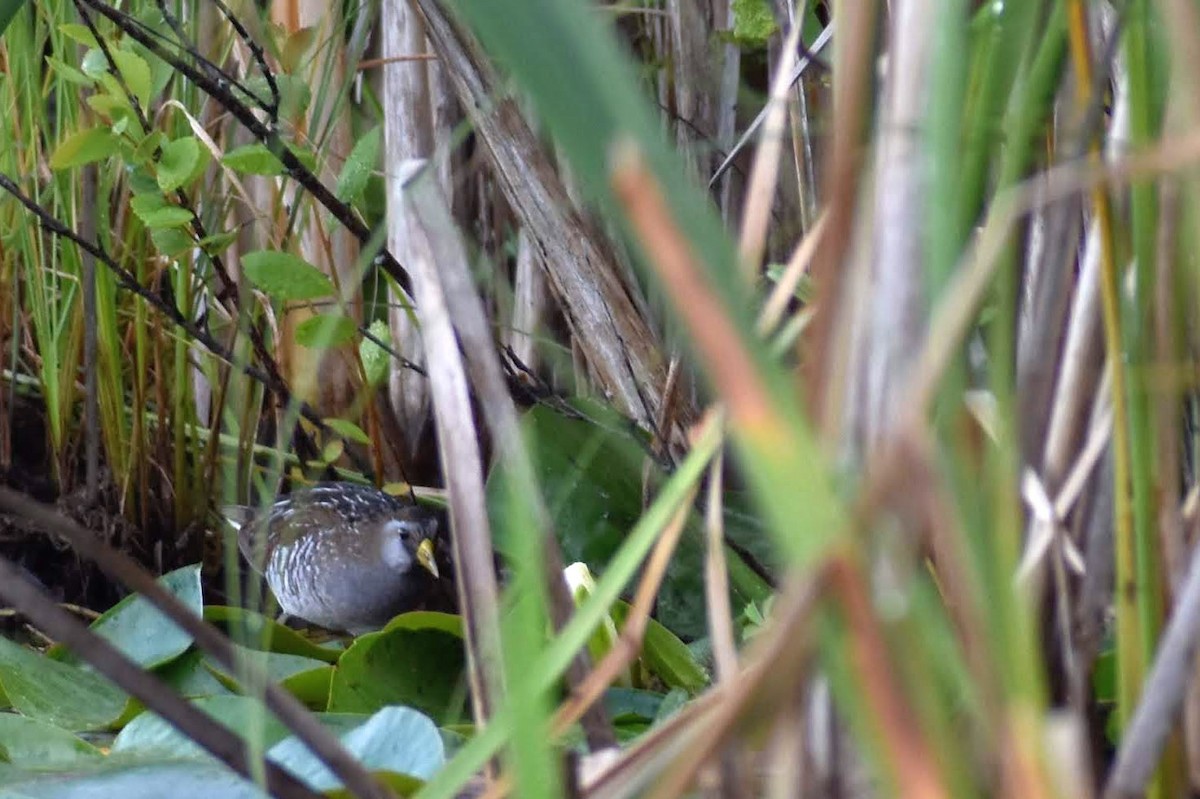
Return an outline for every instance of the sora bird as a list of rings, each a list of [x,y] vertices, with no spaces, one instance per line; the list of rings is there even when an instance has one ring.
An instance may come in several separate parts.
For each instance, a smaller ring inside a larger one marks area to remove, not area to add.
[[[222,513],[238,531],[239,548],[252,566],[264,575],[283,612],[325,628],[358,634],[383,627],[395,615],[415,608],[439,571],[433,556],[438,522],[435,514],[413,503],[369,487],[348,483],[329,483],[298,490],[280,498],[265,512],[255,507],[227,506]]]

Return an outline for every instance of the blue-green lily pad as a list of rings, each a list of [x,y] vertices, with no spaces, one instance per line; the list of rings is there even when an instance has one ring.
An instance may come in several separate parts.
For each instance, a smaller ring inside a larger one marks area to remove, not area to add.
[[[127,696],[104,676],[75,665],[57,661],[0,637],[0,682],[13,707],[23,715],[72,731],[102,729],[115,725],[121,718],[127,706]]]
[[[169,619],[142,596],[134,594],[124,598],[90,625],[90,629],[113,644],[128,657],[145,668],[152,668],[168,662],[188,649],[192,641],[191,636]],[[199,563],[168,573],[157,581],[199,617],[202,610],[202,604]],[[47,653],[52,657],[71,663],[79,663],[78,657],[59,646],[55,646]]]

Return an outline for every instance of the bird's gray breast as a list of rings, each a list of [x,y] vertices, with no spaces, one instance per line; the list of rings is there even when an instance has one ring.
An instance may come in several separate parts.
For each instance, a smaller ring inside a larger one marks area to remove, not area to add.
[[[395,539],[396,550],[390,542],[381,553],[378,538],[326,529],[314,531],[272,551],[272,589],[284,611],[325,627],[357,632],[382,626],[396,613],[403,610],[411,592],[404,577],[404,568],[387,562],[411,564],[411,558],[400,539]]]

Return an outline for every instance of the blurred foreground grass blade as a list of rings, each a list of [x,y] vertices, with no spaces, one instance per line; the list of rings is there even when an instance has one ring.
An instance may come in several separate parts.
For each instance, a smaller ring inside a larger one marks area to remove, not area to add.
[[[1126,401],[1127,417],[1114,417],[1114,426],[1124,426],[1128,441],[1127,484],[1116,484],[1116,492],[1129,492],[1126,517],[1118,519],[1116,594],[1118,679],[1118,719],[1123,726],[1133,713],[1154,654],[1162,623],[1162,578],[1157,499],[1159,491],[1147,370],[1152,367],[1154,281],[1158,270],[1159,188],[1154,182],[1146,180],[1131,182],[1129,214],[1133,260],[1134,292],[1120,304],[1121,352],[1109,352],[1110,359],[1119,359],[1127,366]],[[1133,0],[1126,8],[1125,54],[1128,67],[1131,146],[1151,147],[1161,133],[1164,100],[1166,46],[1147,0]]]
[[[609,157],[618,141],[633,142],[670,206],[670,214],[686,238],[708,293],[726,324],[731,357],[744,363],[704,361],[712,379],[718,366],[736,369],[753,378],[745,387],[745,402],[730,408],[732,423],[781,552],[800,563],[818,555],[842,526],[842,510],[834,494],[824,459],[801,416],[789,373],[769,366],[765,348],[754,334],[746,287],[738,276],[736,249],[699,185],[687,179],[683,159],[667,145],[659,123],[638,88],[638,78],[599,16],[581,2],[493,2],[482,0],[460,0],[454,3],[493,57],[514,75],[569,161],[581,185],[593,201],[627,219],[616,201],[610,182]]]
[[[735,251],[700,187],[686,180],[683,161],[669,148],[612,36],[578,3],[485,3],[466,0],[457,4],[496,59],[507,66],[530,97],[593,200],[621,217],[652,268],[646,271],[666,293],[688,329],[699,362],[728,408],[731,430],[740,449],[741,461],[781,551],[796,568],[815,563],[839,541],[851,548],[846,513],[833,488],[826,459],[800,412],[791,373],[770,363],[751,323],[745,286],[739,281]],[[883,771],[913,795],[947,795],[934,759],[924,756],[923,736],[896,723],[897,717],[912,718],[901,688],[892,684],[871,696],[863,723],[880,735]],[[821,642],[836,650],[864,639],[833,632]],[[850,621],[856,635],[870,635],[861,606]],[[873,652],[886,658],[872,669],[889,669],[890,657],[881,646]],[[904,735],[923,743],[905,747]],[[917,763],[904,753],[923,752]],[[851,657],[856,669],[864,668],[862,659]],[[533,39],[545,46],[528,48]]]
[[[768,509],[785,510],[778,498],[789,477],[800,470],[792,461],[797,452],[813,452],[812,441],[806,441],[801,420],[789,417],[787,404],[769,395],[764,380],[753,371],[751,359],[739,349],[730,318],[722,313],[718,299],[698,271],[690,247],[671,218],[663,196],[633,147],[626,145],[616,151],[613,181],[628,217],[691,334],[700,357],[729,408],[733,431],[739,436],[748,472],[760,480],[761,501]],[[950,796],[905,694],[892,671],[894,658],[884,639],[882,625],[873,606],[856,543],[846,527],[827,531],[803,563],[807,565],[839,544],[846,549],[845,567],[834,581],[836,601],[847,622],[846,636],[828,635],[822,639],[829,646],[848,649],[853,672],[866,693],[867,720],[878,737],[885,764],[901,795],[933,798]]]
[[[12,20],[25,5],[25,0],[3,0],[0,4],[0,35],[4,34]]]
[[[628,534],[622,546],[613,556],[587,601],[579,607],[561,633],[542,650],[539,657],[527,669],[528,679],[538,681],[547,690],[559,680],[578,651],[586,646],[594,631],[607,619],[611,608],[638,571],[661,531],[702,476],[708,464],[723,442],[721,425],[713,421],[696,435],[691,451],[661,490],[651,505]],[[503,746],[513,727],[512,710],[504,709],[492,719],[491,723],[471,739],[445,769],[438,773],[421,792],[420,799],[449,799],[466,780],[477,771]]]

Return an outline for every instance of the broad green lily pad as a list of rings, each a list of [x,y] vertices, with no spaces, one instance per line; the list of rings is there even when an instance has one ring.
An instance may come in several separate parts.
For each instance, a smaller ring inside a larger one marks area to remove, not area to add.
[[[369,769],[389,771],[422,779],[430,778],[445,763],[445,751],[439,731],[428,717],[407,707],[386,707],[374,714],[364,723],[339,736],[343,745]],[[340,786],[341,782],[294,736],[270,748],[268,757],[288,770],[316,790],[329,790]]]
[[[62,771],[48,772],[14,772],[0,775],[0,799],[114,799],[165,799],[267,799],[267,794],[214,760],[109,757]]]
[[[145,668],[153,668],[169,661],[186,651],[192,643],[192,637],[164,615],[142,596],[134,594],[126,597],[92,623],[90,629],[113,644],[128,657]],[[168,573],[157,581],[199,617],[202,610],[202,604],[199,563]],[[48,656],[71,663],[79,663],[77,656],[56,645],[48,651]]]
[[[228,695],[209,697],[193,701],[194,705],[247,741],[262,747],[268,747],[287,737],[288,730],[268,712],[261,702],[251,697]],[[112,752],[141,755],[151,753],[167,757],[179,758],[210,757],[205,751],[157,714],[147,711],[134,718],[117,736],[112,746]]]
[[[330,691],[329,711],[372,713],[386,705],[406,705],[426,713],[441,723],[452,723],[464,719],[466,694],[465,685],[465,654],[461,637],[438,626],[411,629],[397,618],[386,630],[361,636],[347,649],[337,664]],[[443,624],[444,618],[430,619],[436,624]]]
[[[284,654],[296,655],[335,664],[343,650],[313,643],[295,631],[259,613],[241,608],[225,606],[206,606],[203,613],[205,620],[225,629],[232,639],[243,646]]]
[[[13,707],[23,715],[72,731],[103,729],[113,726],[122,716],[127,704],[127,696],[105,677],[75,665],[57,661],[0,637],[0,682]]]
[[[601,574],[643,512],[643,472],[648,469],[650,489],[662,483],[664,472],[650,456],[645,436],[628,420],[600,404],[580,401],[573,404],[579,413],[575,416],[542,404],[525,413],[521,421],[522,434],[532,456],[565,563],[581,561],[595,574]],[[656,601],[656,618],[677,635],[689,640],[708,632],[703,579],[706,546],[699,517],[693,514],[670,562]],[[507,556],[514,552],[513,538],[529,531],[510,529],[512,516],[506,508],[508,471],[499,462],[489,476],[487,487],[489,511],[498,551]],[[728,545],[724,551],[729,565],[731,604],[736,609],[771,595],[771,587]],[[753,527],[743,521],[738,530],[747,529],[747,537],[754,537]]]
[[[81,761],[104,757],[100,750],[59,727],[44,722],[10,713],[0,713],[0,751],[9,762],[20,768],[29,770],[61,767]]]
[[[190,699],[229,694],[231,690],[221,683],[206,666],[206,656],[200,651],[194,649],[155,670],[155,673],[181,695]]]
[[[333,667],[324,661],[291,654],[257,651],[235,645],[240,661],[249,664],[266,673],[271,681],[278,683],[296,695],[307,705],[324,709],[328,696]],[[206,662],[207,667],[220,682],[231,690],[253,694],[254,690],[243,685],[243,675],[237,671],[231,671],[209,658]]]

